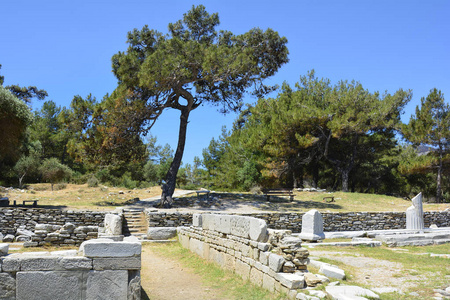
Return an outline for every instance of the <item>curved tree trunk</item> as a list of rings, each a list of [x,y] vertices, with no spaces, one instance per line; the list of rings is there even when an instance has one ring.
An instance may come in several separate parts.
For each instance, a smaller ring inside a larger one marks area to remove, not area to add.
[[[439,143],[439,162],[437,178],[436,185],[437,185],[436,194],[436,202],[439,203],[441,202],[442,195],[442,191],[441,182],[442,174],[443,162],[442,164],[443,156],[443,148],[441,143]]]
[[[172,196],[175,190],[177,173],[181,164],[185,146],[188,118],[191,110],[187,107],[183,107],[181,110],[180,122],[178,143],[174,158],[166,175],[165,182],[162,186],[161,206],[165,208],[169,208],[172,206],[173,200]]]

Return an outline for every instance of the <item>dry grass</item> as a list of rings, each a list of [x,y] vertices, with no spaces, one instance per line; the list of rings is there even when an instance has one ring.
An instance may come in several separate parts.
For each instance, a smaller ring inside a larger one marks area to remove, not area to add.
[[[288,199],[271,197],[271,202],[267,202],[263,195],[255,195],[248,193],[213,193],[212,196],[219,198],[222,203],[229,203],[219,208],[225,210],[241,203],[252,207],[256,210],[280,212],[304,212],[314,208],[324,212],[378,212],[383,211],[404,212],[411,205],[411,201],[396,197],[370,194],[337,192],[333,193],[307,192],[295,192],[295,199],[291,203]],[[55,190],[51,191],[50,184],[32,184],[22,191],[16,189],[7,192],[5,196],[9,197],[11,202],[16,200],[19,205],[24,200],[39,200],[39,206],[55,208],[102,210],[109,210],[119,206],[127,205],[127,201],[137,198],[143,199],[159,195],[161,191],[158,185],[150,188],[129,190],[125,188],[100,186],[94,188],[83,185],[68,184],[57,189],[58,185],[55,185]],[[440,204],[432,204],[424,203],[424,211],[442,211],[450,207],[450,203]],[[196,197],[195,193],[178,199],[174,204],[181,203],[188,203],[189,198]],[[335,196],[335,202],[328,203],[323,200],[323,197]]]
[[[130,190],[125,188],[100,186],[95,188],[84,185],[67,184],[65,188],[58,190],[51,191],[51,184],[31,184],[21,192],[20,190],[8,191],[5,196],[9,198],[10,202],[16,200],[18,204],[22,204],[22,200],[39,200],[38,205],[46,207],[55,208],[80,209],[91,209],[105,210],[112,209],[116,207],[125,205],[127,201],[136,198],[145,199],[160,194],[160,187],[153,187],[145,189],[140,189]]]

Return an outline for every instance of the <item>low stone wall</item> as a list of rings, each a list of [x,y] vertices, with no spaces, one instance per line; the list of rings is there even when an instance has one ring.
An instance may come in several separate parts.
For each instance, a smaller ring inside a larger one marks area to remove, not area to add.
[[[303,274],[298,271],[306,270],[309,252],[300,246],[300,240],[284,239],[284,235],[273,233],[269,236],[269,232],[265,221],[251,217],[238,216],[234,215],[193,214],[193,227],[178,227],[178,238],[183,247],[187,248],[202,257],[218,264],[222,267],[233,271],[244,279],[273,292],[284,292],[295,298],[297,288],[305,288],[305,279]]]
[[[81,245],[84,241],[98,238],[99,226],[81,226],[77,227],[71,223],[67,223],[62,226],[58,225],[42,224],[36,224],[34,232],[31,237],[31,241],[23,243],[25,247],[34,247],[50,245],[57,246],[77,246]]]
[[[406,214],[401,212],[350,212],[344,213],[321,213],[324,221],[324,231],[348,231],[371,230],[402,229],[406,229]],[[249,216],[265,220],[269,228],[274,229],[286,229],[296,233],[301,232],[301,225],[303,213],[253,213],[249,214],[240,214],[238,215]],[[169,212],[156,212],[147,210],[146,213],[149,227],[163,227],[186,226],[192,223],[192,214],[183,212],[167,213]],[[450,211],[445,212],[424,212],[424,219],[425,227],[435,224],[439,227],[450,227]]]
[[[82,244],[79,251],[75,250],[48,252],[27,252],[8,255],[0,251],[0,298],[13,300],[58,299],[70,300],[75,299],[124,299],[135,300],[140,299],[140,293],[141,243],[132,241],[120,242],[114,242],[110,240],[92,240]],[[0,244],[1,247],[8,244]]]
[[[57,209],[31,208],[16,207],[14,208],[6,207],[8,208],[0,208],[0,232],[4,234],[15,234],[17,230],[20,226],[25,226],[26,229],[30,230],[34,230],[36,224],[45,224],[58,225],[62,226],[67,223],[71,223],[77,226],[102,226],[104,219],[104,215],[108,212],[94,211],[77,211],[69,210],[65,211]]]

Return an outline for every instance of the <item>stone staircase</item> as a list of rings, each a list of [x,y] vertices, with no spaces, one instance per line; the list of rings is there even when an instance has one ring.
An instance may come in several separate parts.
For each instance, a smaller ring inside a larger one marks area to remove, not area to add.
[[[128,236],[132,235],[144,240],[147,235],[147,231],[148,225],[145,217],[144,208],[123,208],[123,215],[124,219],[123,224],[123,235]]]

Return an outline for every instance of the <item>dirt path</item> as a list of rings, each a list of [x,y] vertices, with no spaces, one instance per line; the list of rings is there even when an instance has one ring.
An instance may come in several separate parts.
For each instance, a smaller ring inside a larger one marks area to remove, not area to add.
[[[180,262],[157,255],[150,247],[143,247],[141,262],[142,268],[141,272],[142,280],[141,282],[144,292],[141,299],[161,300],[184,299],[223,299],[225,298],[218,298],[217,290],[202,283],[201,277],[190,270],[182,266]]]

